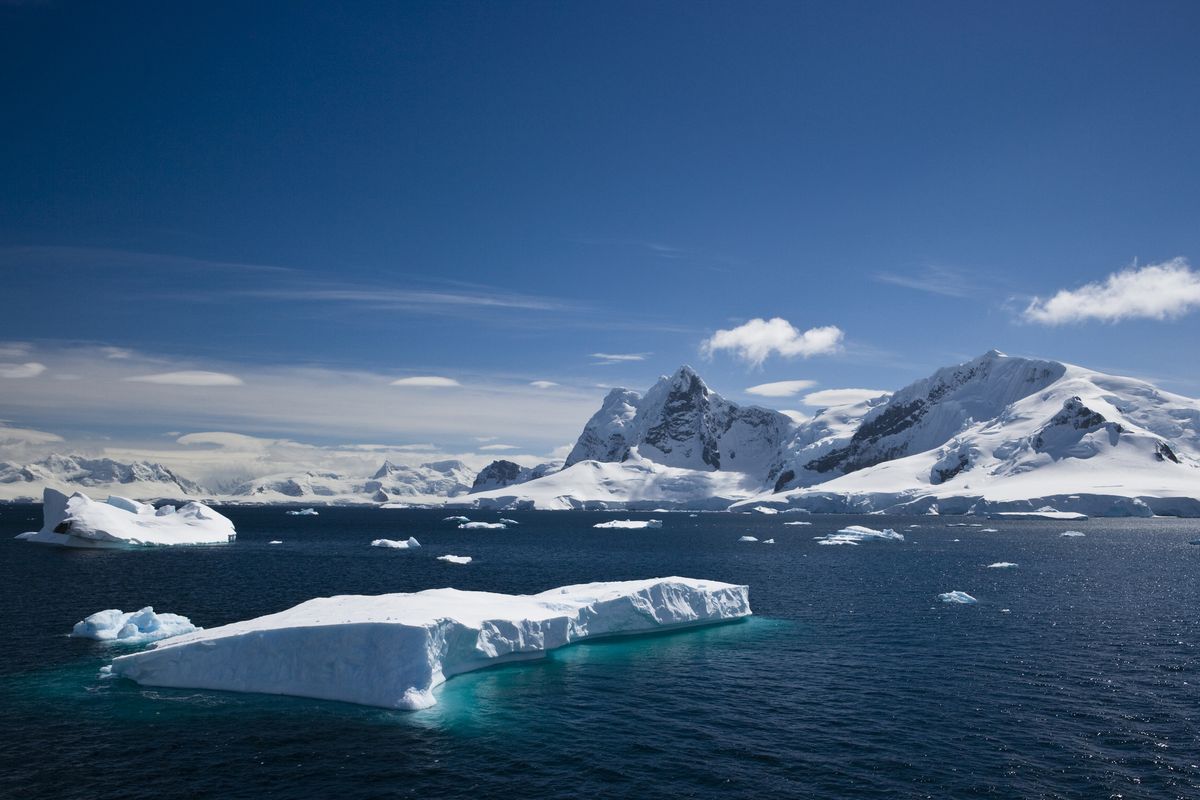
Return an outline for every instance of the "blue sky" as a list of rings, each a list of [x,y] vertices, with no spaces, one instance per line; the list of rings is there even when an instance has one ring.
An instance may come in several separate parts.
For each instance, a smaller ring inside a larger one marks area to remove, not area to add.
[[[1196,270],[1200,260],[1200,48],[1200,7],[1193,3],[384,3],[335,8],[317,3],[14,3],[0,5],[0,63],[6,124],[0,130],[0,264],[5,302],[0,328],[0,417],[14,426],[121,440],[212,428],[317,441],[426,442],[458,452],[489,437],[538,454],[568,440],[611,383],[644,388],[659,374],[692,362],[716,389],[738,400],[803,410],[802,397],[753,397],[744,388],[781,380],[812,380],[814,389],[895,387],[993,347],[1149,378],[1183,394],[1200,394],[1191,352],[1200,341]],[[718,331],[777,316],[801,332],[836,325],[840,339],[821,352],[769,353],[760,363],[703,343]],[[238,386],[148,384],[127,379],[197,370],[236,376]],[[380,410],[349,421],[340,399],[362,379]],[[469,418],[480,402],[510,409],[477,422],[422,421],[431,404]],[[317,406],[305,416],[270,412],[287,390],[306,392]],[[1133,269],[1125,281],[1071,295],[1046,312],[1045,299]],[[391,379],[444,376],[468,388],[390,386]],[[643,355],[639,361],[596,358],[590,354]],[[1153,277],[1135,270],[1173,264]]]

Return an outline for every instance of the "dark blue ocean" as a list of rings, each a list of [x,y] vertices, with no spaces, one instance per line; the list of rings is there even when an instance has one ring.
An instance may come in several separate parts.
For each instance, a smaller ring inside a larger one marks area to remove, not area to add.
[[[432,797],[1200,798],[1200,545],[1200,522],[1172,519],[990,522],[996,533],[946,525],[969,519],[814,516],[812,527],[783,525],[804,517],[714,514],[505,513],[523,524],[505,531],[461,531],[440,521],[446,512],[325,508],[318,517],[290,517],[280,508],[225,508],[240,533],[233,546],[135,551],[62,551],[11,540],[11,535],[40,526],[37,506],[0,508],[0,796],[11,798],[279,797],[284,798]],[[112,646],[66,637],[73,623],[98,609],[154,607],[212,626],[279,610],[317,595],[409,591],[446,586],[525,594],[576,582],[681,575],[749,584],[754,619],[670,634],[576,645],[534,661],[452,678],[431,710],[407,713],[291,698],[155,689],[98,677]],[[812,537],[854,523],[902,530],[908,542],[819,547]],[[593,530],[592,523],[615,517],[664,518],[662,530]],[[371,539],[412,537],[425,546],[415,553],[368,547]],[[963,590],[979,599],[978,605],[944,605],[937,595]],[[434,559],[444,553],[473,556],[474,564],[457,567]],[[776,545],[738,543],[745,534],[776,539]],[[985,569],[997,561],[1017,562],[1016,569]]]

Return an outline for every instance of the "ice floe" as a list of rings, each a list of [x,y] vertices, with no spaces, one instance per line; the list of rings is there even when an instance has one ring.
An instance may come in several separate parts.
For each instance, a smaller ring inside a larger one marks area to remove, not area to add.
[[[201,630],[192,624],[187,617],[169,613],[155,614],[153,607],[148,606],[136,612],[126,612],[116,609],[109,609],[97,612],[75,624],[70,636],[126,644],[141,644]]]
[[[891,529],[876,530],[865,526],[852,525],[821,537],[814,537],[820,545],[856,545],[868,541],[904,541],[904,535]]]
[[[18,538],[35,543],[80,548],[118,548],[136,546],[223,544],[234,541],[236,535],[233,523],[227,518],[203,504],[190,502],[178,509],[173,506],[164,506],[157,510],[151,505],[116,496],[110,496],[107,502],[97,502],[79,491],[69,496],[47,487],[43,493],[43,526],[40,531],[21,534]]]
[[[653,519],[648,520],[612,520],[605,522],[595,524],[592,528],[603,529],[632,529],[655,528],[661,528],[663,524],[661,520]]]
[[[813,524],[808,521],[790,521],[788,522],[784,522],[783,525],[788,526],[809,526]]]
[[[590,637],[635,634],[733,620],[751,615],[747,586],[676,577],[567,586],[532,595],[510,595],[443,588],[414,593],[317,598],[281,612],[168,639],[146,650],[114,658],[111,673],[149,686],[264,693],[334,700],[395,709],[421,709],[436,703],[432,690],[454,675],[505,662],[535,658],[547,651]]]
[[[316,516],[320,513],[313,508],[305,508],[297,510],[289,510],[285,512],[287,515],[294,516]]]
[[[448,554],[437,557],[437,560],[460,565],[465,565],[471,563],[473,559],[469,556],[461,556]]]
[[[476,529],[505,529],[506,525],[501,522],[492,523],[476,521],[477,522],[468,522],[462,523],[457,526],[460,529],[465,529],[469,530]]]
[[[744,535],[737,540],[740,542],[757,542],[759,541],[755,536]]]
[[[1072,531],[1066,531],[1060,534],[1060,536],[1065,537],[1084,537],[1085,533],[1078,531],[1070,530]]]
[[[450,516],[443,518],[442,522],[465,523],[470,522],[469,518],[464,516]]]
[[[937,595],[941,601],[945,603],[962,604],[975,604],[978,602],[976,598],[962,591],[956,590]]]
[[[986,568],[997,569],[1010,568],[1014,568],[1019,565],[1017,563],[1009,562],[996,562],[991,564],[986,565]]]
[[[422,547],[419,542],[414,536],[404,540],[376,539],[371,542],[371,546],[376,547],[395,549],[413,549]]]
[[[776,542],[774,538],[764,540],[760,543],[769,544],[775,544]]]
[[[506,518],[501,518],[497,521],[505,525],[511,525],[516,526],[521,524],[518,521]]]

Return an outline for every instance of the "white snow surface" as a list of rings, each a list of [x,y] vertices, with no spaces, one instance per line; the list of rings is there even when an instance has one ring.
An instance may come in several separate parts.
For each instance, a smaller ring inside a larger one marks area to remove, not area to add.
[[[202,630],[193,625],[187,617],[169,613],[155,613],[153,607],[148,606],[135,612],[126,612],[116,609],[109,609],[97,612],[74,625],[71,636],[125,644],[141,644]]]
[[[946,593],[939,594],[939,598],[943,603],[962,604],[975,604],[978,602],[976,598],[963,591],[954,590]]]
[[[178,510],[173,506],[164,506],[157,510],[151,505],[112,495],[106,502],[98,502],[79,492],[69,497],[48,487],[43,493],[43,527],[39,531],[21,535],[25,541],[66,547],[89,548],[221,544],[232,542],[236,537],[233,523],[227,518],[203,504],[191,501]]]
[[[601,529],[637,529],[658,528],[662,528],[662,521],[657,519],[643,520],[630,520],[612,520],[594,524],[592,528]]]
[[[115,658],[111,673],[150,686],[281,694],[413,711],[436,703],[432,690],[452,676],[503,662],[536,658],[547,651],[588,638],[642,633],[749,617],[748,587],[680,577],[564,586],[534,595],[510,595],[443,588],[408,594],[317,598],[274,614],[167,639],[146,650]]]
[[[421,547],[420,543],[414,536],[404,540],[376,539],[371,542],[371,546],[376,547],[395,549],[413,549]]]

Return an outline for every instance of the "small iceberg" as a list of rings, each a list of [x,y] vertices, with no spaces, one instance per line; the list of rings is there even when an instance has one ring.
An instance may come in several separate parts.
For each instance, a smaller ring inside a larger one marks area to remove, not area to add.
[[[774,544],[776,543],[774,537],[769,539],[764,540],[760,543],[769,544]]]
[[[788,522],[784,522],[783,525],[788,526],[809,526],[813,524],[808,521],[790,521]]]
[[[514,520],[505,518],[500,518],[498,521],[503,524],[506,525],[518,526],[520,523]]]
[[[168,639],[145,650],[114,658],[111,673],[147,686],[262,693],[339,701],[393,709],[416,710],[436,704],[433,689],[455,675],[507,662],[527,660],[584,639],[654,632],[729,621],[751,616],[747,586],[677,577],[564,586],[533,595],[513,595],[448,588],[371,596],[356,595],[316,598],[280,612]]]
[[[758,542],[759,540],[753,536],[746,535],[741,537],[737,540],[740,542]]]
[[[1011,562],[996,562],[985,566],[986,568],[995,569],[1016,568],[1019,564]]]
[[[460,529],[465,529],[469,530],[476,529],[505,529],[506,525],[502,522],[493,523],[476,521],[478,522],[468,522],[462,523],[457,526]]]
[[[992,528],[982,528],[980,532],[989,533],[994,533],[999,532],[998,529]]]
[[[192,624],[187,617],[168,613],[157,614],[152,607],[148,606],[136,612],[126,612],[116,609],[110,609],[97,612],[74,625],[70,637],[126,644],[142,644],[201,630]]]
[[[237,539],[232,521],[201,503],[191,502],[178,509],[171,505],[156,509],[151,505],[112,495],[103,503],[93,500],[79,491],[69,496],[48,487],[43,492],[43,527],[39,531],[22,534],[17,537],[33,543],[80,548],[119,548],[151,546],[226,544]]]
[[[978,604],[977,599],[963,591],[954,590],[946,593],[939,594],[938,596],[941,601],[945,603],[960,604]]]
[[[465,565],[471,563],[473,559],[469,556],[461,556],[448,554],[437,557],[437,560],[460,565]]]
[[[772,507],[762,506],[756,506],[751,509],[752,511],[766,515],[774,515],[780,513],[778,509]]]
[[[416,538],[411,537],[406,540],[376,539],[371,542],[371,547],[377,547],[395,549],[413,549],[422,547]]]
[[[271,540],[267,543],[270,545],[278,545],[283,544],[283,540]]]
[[[285,512],[287,515],[294,516],[316,516],[320,513],[312,508],[305,508],[297,510],[289,510]]]
[[[661,528],[663,524],[661,520],[651,519],[649,520],[613,520],[595,524],[592,528],[601,529],[632,529]]]
[[[470,522],[469,518],[464,516],[450,516],[443,518],[442,522],[465,523]]]
[[[1084,537],[1085,533],[1078,531],[1070,530],[1072,531],[1066,531],[1061,533],[1060,536],[1065,537]]]
[[[869,541],[904,541],[904,535],[890,529],[876,530],[865,526],[853,525],[822,537],[815,537],[820,545],[857,545]]]
[[[991,518],[1008,519],[1040,519],[1063,520],[1088,520],[1088,515],[1078,512],[1061,512],[1049,507],[1043,507],[1034,511],[1012,512],[995,512],[987,515]]]

